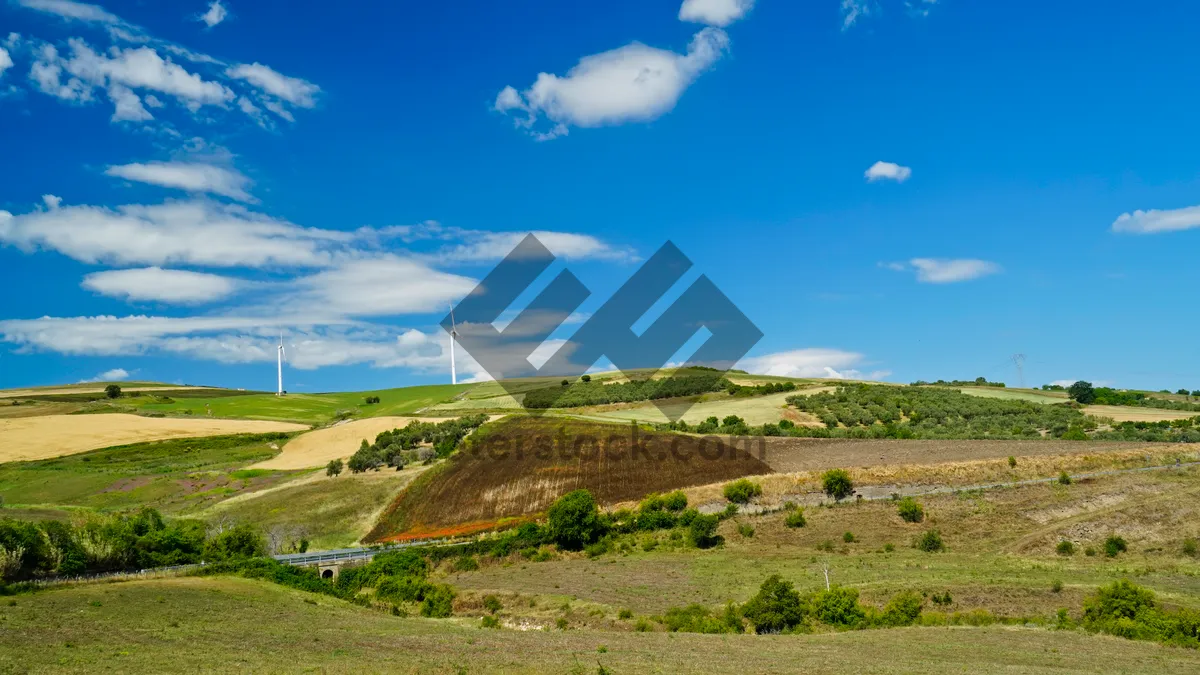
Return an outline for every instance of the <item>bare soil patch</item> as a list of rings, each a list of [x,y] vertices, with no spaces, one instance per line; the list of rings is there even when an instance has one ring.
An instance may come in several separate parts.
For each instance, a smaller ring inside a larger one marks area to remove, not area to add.
[[[640,498],[649,493],[718,482],[745,476],[772,473],[771,467],[740,448],[694,436],[639,431],[635,445],[630,426],[572,421],[559,418],[514,417],[480,429],[445,463],[422,475],[392,504],[366,542],[414,536],[431,537],[467,533],[532,517],[545,511],[556,498],[576,489],[588,489],[602,505]]]
[[[170,439],[251,433],[284,432],[300,431],[309,428],[302,425],[278,422],[208,419],[151,418],[125,414],[105,414],[101,415],[58,415],[0,420],[0,462],[25,461],[70,455],[108,447],[140,442]]]

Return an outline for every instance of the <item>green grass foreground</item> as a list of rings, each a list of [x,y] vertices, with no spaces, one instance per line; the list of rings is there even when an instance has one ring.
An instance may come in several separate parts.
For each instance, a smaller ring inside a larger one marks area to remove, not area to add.
[[[0,672],[99,672],[425,672],[596,673],[601,665],[610,672],[742,673],[1193,673],[1200,669],[1200,652],[1083,633],[1019,628],[922,628],[783,636],[674,634],[572,630],[528,631],[480,629],[477,620],[402,618],[258,581],[226,577],[173,579],[85,586],[14,598],[16,604],[0,603]]]
[[[139,411],[178,415],[207,416],[210,410],[213,418],[250,419],[307,423],[322,423],[332,420],[339,411],[356,411],[355,417],[403,416],[451,399],[476,385],[464,384],[460,385],[433,385],[374,391],[313,394],[289,394],[283,398],[270,394],[260,394],[207,398],[186,398],[167,403],[153,397],[139,397],[120,400],[122,404],[135,406]],[[364,400],[369,396],[379,396],[380,403],[367,405]]]

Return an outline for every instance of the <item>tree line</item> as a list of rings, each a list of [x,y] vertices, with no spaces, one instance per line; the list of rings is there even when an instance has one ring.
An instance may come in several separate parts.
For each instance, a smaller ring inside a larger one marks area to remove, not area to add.
[[[528,409],[566,408],[663,399],[696,395],[728,389],[732,384],[717,371],[694,374],[675,375],[660,379],[643,379],[622,383],[611,384],[595,381],[566,382],[566,386],[537,388],[526,393],[521,404]]]
[[[187,519],[168,521],[155,509],[143,508],[134,512],[105,515],[92,514],[76,523],[45,521],[36,523],[11,519],[0,520],[0,584],[36,579],[110,572],[131,571],[167,566],[245,558],[265,555],[266,543],[260,532],[248,525],[210,529],[201,521]]]

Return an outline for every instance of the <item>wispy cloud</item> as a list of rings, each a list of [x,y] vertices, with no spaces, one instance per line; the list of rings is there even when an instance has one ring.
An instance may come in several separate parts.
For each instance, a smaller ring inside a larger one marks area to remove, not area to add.
[[[213,274],[151,267],[94,272],[84,277],[81,287],[103,295],[137,302],[152,301],[179,304],[197,304],[211,302],[228,297],[237,290],[239,283],[236,279]]]
[[[185,161],[157,162],[135,163],[108,167],[106,175],[144,183],[183,190],[189,192],[214,194],[245,202],[258,201],[246,191],[252,183],[249,178],[234,169],[206,163]]]
[[[842,29],[847,30],[854,26],[860,19],[873,14],[876,10],[876,5],[870,0],[842,0],[841,4],[842,24]]]
[[[943,284],[963,282],[1003,272],[1002,266],[993,262],[976,259],[954,259],[914,258],[906,263],[900,262],[882,262],[878,264],[881,268],[899,272],[915,271],[917,280],[922,283]]]
[[[743,358],[736,367],[753,374],[806,378],[850,379],[859,380],[879,380],[891,375],[889,371],[879,370],[865,373],[857,368],[863,364],[865,358],[862,354],[837,349],[819,348],[807,348]]]
[[[1141,234],[1152,234],[1181,231],[1200,227],[1200,205],[1171,210],[1152,210],[1146,211],[1138,210],[1131,213],[1121,214],[1112,225],[1112,230],[1118,233]]]

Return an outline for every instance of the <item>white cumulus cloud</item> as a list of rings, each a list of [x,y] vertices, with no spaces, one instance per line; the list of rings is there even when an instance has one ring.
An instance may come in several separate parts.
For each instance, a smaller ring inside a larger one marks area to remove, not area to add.
[[[1200,228],[1200,206],[1193,206],[1171,210],[1137,210],[1131,213],[1121,214],[1112,225],[1112,230],[1119,233],[1142,234],[1151,234],[1182,231],[1187,229]]]
[[[743,358],[735,367],[749,373],[784,377],[877,380],[887,377],[890,373],[886,371],[875,371],[866,374],[856,368],[864,362],[864,356],[858,353],[835,349],[821,348],[807,348]]]
[[[13,66],[13,62],[8,51],[2,47],[0,47],[0,76],[2,76],[7,69]]]
[[[257,201],[246,191],[251,183],[249,178],[233,169],[200,162],[173,161],[164,162],[134,163],[107,167],[106,175],[159,186],[179,189],[194,193],[210,193],[245,202]]]
[[[218,0],[212,0],[208,7],[207,11],[200,15],[197,19],[205,24],[208,28],[212,28],[224,21],[228,15],[227,8]]]
[[[92,378],[80,381],[80,384],[91,383],[118,382],[130,379],[130,373],[122,368],[116,368],[98,374]]]
[[[151,301],[178,304],[198,304],[222,299],[234,293],[238,286],[237,280],[218,275],[181,270],[164,269],[157,267],[115,270],[92,273],[85,276],[81,287],[103,295],[133,301]]]
[[[105,90],[114,105],[114,121],[151,119],[134,90],[147,90],[174,97],[190,109],[195,110],[206,105],[223,106],[234,97],[233,92],[218,82],[207,80],[164,58],[151,47],[113,48],[108,54],[98,53],[80,38],[73,38],[68,41],[71,53],[69,57],[63,57],[53,45],[43,45],[37,52],[37,59],[31,69],[30,76],[42,92],[69,101],[87,102],[93,100],[96,90]]]
[[[679,19],[683,21],[706,24],[711,26],[724,27],[744,17],[754,6],[756,0],[684,0],[679,10]]]
[[[871,0],[842,0],[841,7],[843,30],[847,30],[856,24],[859,19],[871,15],[876,10],[875,6]]]
[[[686,89],[704,72],[719,60],[729,47],[729,38],[723,30],[708,27],[695,34],[686,54],[682,54],[635,43],[603,53],[585,57],[563,77],[541,72],[531,87],[521,92],[510,86],[499,92],[494,105],[496,111],[517,115],[516,126],[528,129],[537,138],[545,140],[566,134],[570,127],[592,127],[653,120],[672,110]],[[540,131],[534,127],[544,117],[550,130]]]
[[[912,168],[893,163],[881,161],[878,161],[867,169],[863,176],[870,182],[882,180],[891,180],[901,184],[912,176]]]

